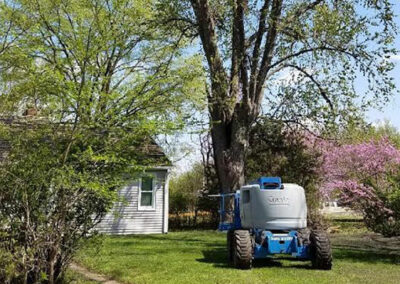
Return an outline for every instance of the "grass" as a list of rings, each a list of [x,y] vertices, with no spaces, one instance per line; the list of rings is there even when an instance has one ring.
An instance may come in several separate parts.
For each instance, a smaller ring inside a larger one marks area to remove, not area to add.
[[[380,247],[373,247],[374,241],[363,233],[357,232],[350,234],[337,234],[332,237],[334,260],[334,265],[332,271],[325,271],[311,270],[310,263],[287,259],[270,261],[264,260],[255,262],[253,270],[245,271],[237,270],[228,266],[226,260],[226,238],[225,234],[213,231],[188,231],[184,232],[173,232],[166,235],[117,236],[105,238],[103,245],[99,250],[89,247],[79,253],[77,261],[91,270],[105,274],[111,278],[124,283],[286,283],[375,283],[399,283],[400,275],[400,244],[396,243],[395,248],[385,248],[391,241],[380,243]]]

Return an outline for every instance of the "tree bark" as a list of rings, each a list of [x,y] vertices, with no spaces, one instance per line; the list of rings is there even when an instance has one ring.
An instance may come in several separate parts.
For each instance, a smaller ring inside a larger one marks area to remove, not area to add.
[[[211,129],[216,170],[218,175],[222,193],[228,193],[234,191],[244,184],[244,169],[245,153],[247,148],[249,137],[249,126],[242,122],[248,120],[240,114],[235,114],[233,118],[227,121],[216,122]]]
[[[249,132],[252,124],[258,116],[265,79],[271,61],[277,35],[277,29],[282,7],[282,0],[265,0],[261,13],[258,30],[255,35],[255,43],[253,49],[253,56],[250,60],[251,64],[251,70],[249,79],[248,53],[245,35],[244,11],[247,7],[247,0],[235,0],[232,6],[233,11],[232,30],[231,63],[229,76],[224,65],[218,49],[218,41],[213,13],[207,0],[191,0],[192,7],[196,18],[200,37],[210,71],[211,89],[208,96],[208,103],[211,122],[211,132],[216,170],[219,180],[222,194],[235,191],[243,185],[245,181],[244,172],[246,151],[249,143]],[[266,32],[266,20],[270,18],[268,32]],[[231,210],[232,204],[228,205]],[[263,42],[265,46],[261,46]]]

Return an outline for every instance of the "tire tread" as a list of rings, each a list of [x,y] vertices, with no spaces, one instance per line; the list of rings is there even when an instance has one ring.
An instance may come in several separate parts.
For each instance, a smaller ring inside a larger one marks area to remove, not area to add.
[[[235,267],[241,269],[250,269],[252,264],[252,246],[251,237],[249,231],[245,230],[235,230],[233,235],[234,247],[233,259]]]
[[[312,264],[313,268],[325,270],[330,270],[332,267],[332,255],[330,242],[328,236],[324,230],[316,229],[318,230],[312,230],[310,235],[311,247],[311,256]]]

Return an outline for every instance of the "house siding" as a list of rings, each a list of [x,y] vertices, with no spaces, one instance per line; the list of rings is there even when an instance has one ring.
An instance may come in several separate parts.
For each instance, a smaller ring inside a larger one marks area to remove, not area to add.
[[[110,213],[106,215],[102,221],[98,224],[97,229],[99,232],[109,234],[145,234],[166,233],[168,225],[168,198],[168,188],[167,184],[168,171],[149,171],[148,174],[152,174],[154,176],[155,204],[154,209],[140,210],[138,202],[140,181],[134,181],[129,185],[119,191],[119,195],[125,201],[115,203],[114,207]]]

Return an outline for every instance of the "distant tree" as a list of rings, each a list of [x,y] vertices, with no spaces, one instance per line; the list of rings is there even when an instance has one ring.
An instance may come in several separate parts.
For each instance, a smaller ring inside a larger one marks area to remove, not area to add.
[[[184,224],[196,228],[200,226],[203,228],[215,227],[219,219],[218,209],[219,199],[215,197],[211,197],[209,195],[218,194],[219,190],[216,183],[211,180],[216,178],[215,173],[209,172],[207,168],[208,166],[202,162],[196,162],[191,169],[172,178],[171,178],[169,186],[170,194],[170,212],[177,215],[178,227],[181,219],[184,220],[186,219],[179,216],[183,213],[189,213],[193,214],[193,218],[191,224]],[[206,213],[200,221],[198,222],[199,212]]]
[[[180,58],[180,51],[185,43],[181,34],[164,30],[156,24],[157,1],[105,0],[69,0],[63,1],[41,0],[14,0],[1,2],[0,44],[5,43],[6,48],[0,54],[0,116],[0,140],[6,144],[7,152],[0,164],[0,255],[5,257],[0,261],[0,283],[59,283],[67,266],[81,242],[94,234],[93,228],[116,200],[116,190],[129,180],[136,178],[145,168],[157,162],[146,154],[147,147],[155,136],[179,129],[188,116],[188,107],[200,100],[204,84],[198,56]],[[33,109],[37,116],[18,118],[27,108]]]
[[[400,133],[397,128],[392,125],[389,121],[385,121],[381,122],[377,125],[372,124],[361,121],[362,122],[348,124],[347,127],[342,130],[339,135],[341,142],[347,144],[355,144],[371,140],[375,141],[379,141],[383,138],[387,138],[393,145],[400,149]]]
[[[170,191],[170,212],[177,214],[185,212],[194,212],[194,223],[196,223],[197,214],[199,209],[199,199],[204,188],[204,180],[205,180],[203,167],[201,163],[195,163],[192,168],[188,171],[181,174],[175,177],[171,178],[169,187]]]

